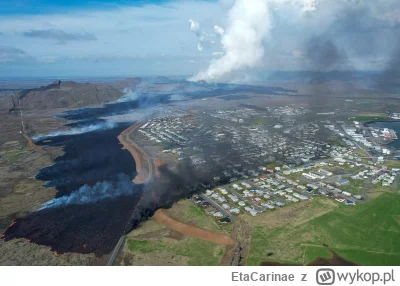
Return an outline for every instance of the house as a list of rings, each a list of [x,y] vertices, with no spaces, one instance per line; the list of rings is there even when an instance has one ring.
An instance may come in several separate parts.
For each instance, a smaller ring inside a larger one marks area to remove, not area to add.
[[[228,210],[231,208],[228,204],[223,204],[222,207],[223,209]]]
[[[257,195],[261,196],[265,193],[263,191],[259,190],[257,190],[256,193]]]
[[[252,216],[256,216],[257,215],[257,211],[253,209],[251,211],[250,209],[250,213]]]
[[[212,206],[208,207],[205,209],[206,213],[211,214],[215,212],[217,210],[213,207]]]
[[[350,182],[346,179],[341,179],[339,180],[338,180],[334,183],[338,186],[342,186],[347,184]]]
[[[242,201],[241,201],[237,204],[242,207],[246,205],[246,203]]]
[[[222,218],[224,215],[220,212],[216,212],[212,215],[217,218]]]
[[[227,195],[229,193],[225,190],[227,189],[220,189],[222,188],[219,189],[221,194],[223,195]]]
[[[334,199],[339,202],[343,202],[346,200],[342,197],[339,196]]]
[[[239,214],[240,213],[240,209],[236,208],[233,209],[232,210],[231,208],[230,213],[235,214]]]
[[[268,203],[262,203],[262,206],[267,207],[267,208],[272,210],[276,208],[272,205]]]
[[[214,192],[210,190],[206,190],[205,194],[208,196],[212,195],[213,193],[214,195]]]
[[[197,204],[199,204],[203,202],[205,200],[199,196],[195,196],[194,198],[193,196],[193,202]]]
[[[253,199],[254,202],[259,203],[261,202],[261,199],[257,197]]]
[[[211,196],[211,198],[216,199],[220,196],[216,193],[213,193]]]
[[[217,197],[218,202],[223,203],[227,201],[224,197],[219,196],[218,199]]]
[[[222,223],[226,224],[231,222],[231,220],[227,217],[223,218],[222,217],[219,221]]]
[[[207,202],[203,202],[202,204],[201,202],[201,206],[204,208],[207,208],[211,206],[211,204]]]
[[[317,190],[319,187],[313,184],[307,184],[307,188],[308,187],[314,190]]]
[[[251,207],[247,206],[243,208],[245,209],[245,211],[249,212],[253,209]]]
[[[234,202],[238,202],[238,200],[237,196],[231,194],[227,196],[229,197],[227,198],[229,198]]]

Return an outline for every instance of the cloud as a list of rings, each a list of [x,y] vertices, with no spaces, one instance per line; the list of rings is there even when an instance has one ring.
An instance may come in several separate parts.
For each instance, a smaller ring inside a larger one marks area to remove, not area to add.
[[[189,19],[190,26],[190,30],[191,32],[198,33],[200,29],[200,24],[192,19]]]
[[[55,56],[43,56],[45,57],[41,57],[37,60],[40,62],[45,63],[54,63],[56,62],[58,58]]]
[[[232,72],[239,75],[250,73],[249,69],[262,72],[266,70],[303,70],[315,68],[307,54],[309,41],[313,38],[322,36],[346,54],[354,67],[361,70],[383,68],[390,57],[400,30],[400,14],[398,0],[273,0],[253,1],[256,3],[265,2],[268,7],[268,16],[261,20],[261,24],[270,23],[270,29],[263,29],[257,25],[249,33],[239,34],[238,41],[256,34],[258,47],[249,46],[252,51],[263,51],[261,56],[250,62],[247,49],[235,55],[227,52],[227,47],[235,46],[227,40],[234,40],[230,10],[237,0],[200,1],[188,0],[186,1],[171,1],[158,4],[129,5],[120,6],[116,5],[108,9],[100,9],[96,4],[89,10],[78,9],[70,10],[58,9],[57,13],[29,14],[12,14],[0,18],[1,44],[21,49],[38,60],[38,66],[25,67],[19,70],[31,74],[30,67],[40,73],[53,74],[74,74],[77,69],[91,75],[99,72],[99,65],[110,73],[120,71],[123,64],[125,74],[142,74],[146,69],[146,75],[157,74],[161,71],[154,64],[162,53],[175,59],[163,68],[163,73],[195,74],[223,59],[233,67]],[[124,58],[139,61],[141,65],[125,64]],[[61,65],[44,64],[54,60],[49,56],[56,56]],[[232,80],[229,68],[220,80]],[[95,65],[88,65],[86,58],[99,58]],[[68,43],[68,45],[43,44],[42,38],[48,39],[49,43]],[[197,65],[187,65],[187,59],[197,60]],[[238,20],[246,16],[246,9],[238,16]],[[13,68],[10,63],[8,70],[17,71],[19,65]],[[9,73],[2,64],[1,74]],[[303,51],[302,56],[291,51]],[[77,59],[71,65],[69,58]],[[254,5],[252,0],[248,0],[249,4]],[[99,41],[88,40],[94,37]],[[380,65],[375,64],[379,58]],[[21,36],[25,33],[32,36]]]
[[[303,52],[299,50],[293,50],[292,53],[293,56],[297,58],[299,58],[303,56]]]
[[[224,53],[222,52],[213,52],[212,55],[214,57],[219,57],[224,55]]]
[[[223,36],[224,32],[225,32],[223,28],[217,25],[215,25],[214,28],[215,33],[221,36]]]
[[[26,52],[20,49],[13,47],[4,46],[0,46],[0,62],[13,62],[32,61],[34,57],[29,56]]]
[[[97,37],[93,34],[89,33],[69,33],[62,30],[56,29],[47,29],[45,30],[32,30],[25,32],[24,31],[24,36],[34,38],[44,39],[51,40],[55,40],[61,43],[64,43],[70,41],[96,41]]]

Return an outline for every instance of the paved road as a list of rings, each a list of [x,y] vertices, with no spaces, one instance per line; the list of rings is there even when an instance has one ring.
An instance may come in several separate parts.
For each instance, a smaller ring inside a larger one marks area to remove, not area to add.
[[[213,206],[219,211],[226,216],[232,221],[237,219],[236,217],[232,215],[224,209],[217,203],[210,198],[204,194],[201,194],[200,197],[202,198]]]
[[[124,234],[119,240],[111,254],[109,259],[107,263],[107,266],[112,266],[119,251],[125,240],[126,236],[126,234]]]

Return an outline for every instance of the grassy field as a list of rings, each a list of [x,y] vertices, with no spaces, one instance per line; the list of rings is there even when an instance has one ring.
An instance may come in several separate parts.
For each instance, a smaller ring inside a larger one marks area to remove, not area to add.
[[[383,121],[392,120],[391,118],[384,116],[376,116],[370,115],[372,116],[362,116],[352,117],[348,119],[351,121],[357,121],[361,122],[374,121]]]
[[[400,168],[400,160],[388,160],[386,161],[382,164],[378,165],[381,166],[385,166],[389,168],[389,169],[396,168]]]
[[[331,257],[328,251],[321,245],[326,244],[344,258],[362,265],[400,265],[400,195],[391,193],[385,193],[366,204],[349,207],[339,203],[332,211],[311,219],[301,224],[287,224],[275,228],[260,226],[254,228],[249,256],[248,265],[258,265],[263,261],[274,261],[284,263],[307,264],[318,256]],[[318,207],[319,202],[315,199],[312,208]],[[268,257],[266,253],[274,253]]]
[[[125,265],[219,265],[224,252],[224,246],[183,235],[171,230],[156,221],[152,219],[142,224],[142,226],[129,234],[125,247],[125,256],[129,258],[125,260]],[[220,226],[215,219],[205,214],[205,210],[188,200],[182,200],[175,204],[172,208],[168,210],[169,214],[183,222],[196,225],[202,228],[227,234],[229,233],[229,228]]]
[[[365,185],[365,184],[364,180],[357,180],[349,178],[349,183],[346,185],[344,185],[337,188],[341,189],[343,191],[348,192],[354,195],[360,194]]]
[[[218,265],[223,253],[223,247],[213,243],[193,238],[187,238],[182,241],[136,240],[130,239],[127,243],[128,248],[133,254],[166,253],[176,256],[186,257],[188,261],[188,265],[209,266]]]

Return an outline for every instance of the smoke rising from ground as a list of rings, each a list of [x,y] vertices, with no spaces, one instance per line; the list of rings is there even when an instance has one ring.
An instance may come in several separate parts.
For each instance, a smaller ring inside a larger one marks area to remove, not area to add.
[[[198,166],[188,159],[180,162],[174,169],[170,169],[168,165],[164,165],[159,168],[160,176],[155,179],[144,187],[143,196],[136,207],[126,231],[129,231],[135,228],[143,221],[152,216],[157,209],[162,208],[168,208],[180,200],[186,198],[195,193],[201,193],[206,189],[208,184],[211,189],[214,184],[214,177],[222,175],[229,165],[240,164],[244,164],[242,159],[242,153],[232,145],[232,138],[226,138],[226,140],[213,143],[205,143],[201,145],[197,142],[192,146],[201,149],[201,157],[206,163]],[[201,122],[207,125],[207,120]],[[252,164],[246,166],[252,168]],[[235,167],[240,170],[243,167]]]
[[[70,194],[65,196],[53,199],[45,203],[39,210],[50,208],[64,207],[70,205],[75,205],[95,203],[102,200],[110,199],[114,199],[121,196],[130,196],[134,194],[134,187],[130,179],[127,175],[123,174],[119,174],[117,181],[112,182],[106,181],[99,182],[92,186],[86,185],[82,186],[79,190],[74,191]]]
[[[225,76],[234,71],[247,67],[249,68],[257,66],[263,58],[264,54],[263,42],[266,37],[271,27],[270,14],[268,2],[264,0],[255,0],[251,1],[245,0],[237,0],[229,12],[228,26],[222,38],[221,43],[225,54],[219,59],[213,62],[205,72],[201,72],[190,79],[192,81],[198,81],[202,80],[209,81],[219,81]]]
[[[242,0],[236,0],[228,13],[228,21],[226,30],[216,25],[214,27],[214,31],[221,36],[221,44],[223,51],[222,56],[210,64],[207,70],[199,73],[188,80],[193,81],[201,81],[201,80],[214,82],[231,81],[232,74],[236,72],[261,66],[265,55],[265,42],[271,36],[270,34],[273,27],[272,12],[294,7],[300,14],[312,13],[317,10],[318,1],[314,0],[254,0],[250,1]]]
[[[391,92],[398,92],[400,89],[400,42],[399,42],[390,57],[390,59],[387,64],[384,71],[378,79],[377,81],[378,87],[386,91]]]
[[[344,51],[339,49],[334,43],[333,40],[320,36],[318,37],[314,37],[309,40],[307,44],[307,49],[306,56],[310,61],[313,68],[318,71],[327,71],[335,68],[342,67],[346,65],[348,60],[346,55]]]
[[[36,141],[44,140],[49,139],[60,136],[71,135],[77,135],[91,132],[100,130],[104,130],[111,129],[116,127],[116,123],[111,121],[107,121],[97,124],[93,124],[85,126],[73,128],[69,130],[64,130],[52,132],[48,134],[35,136],[32,139]]]

